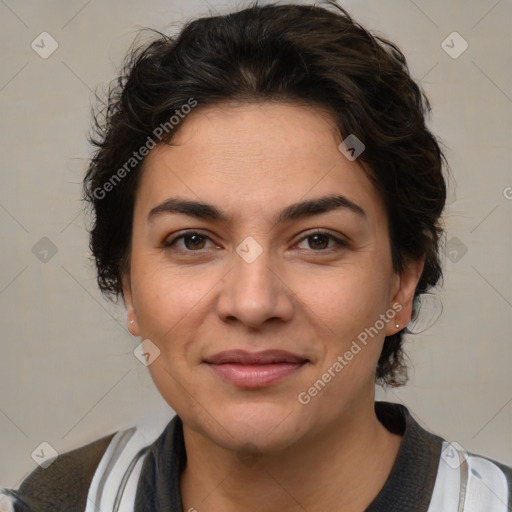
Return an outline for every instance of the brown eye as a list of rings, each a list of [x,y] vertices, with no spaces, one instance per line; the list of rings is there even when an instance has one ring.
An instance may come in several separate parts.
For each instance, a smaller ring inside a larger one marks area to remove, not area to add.
[[[329,243],[329,236],[321,234],[316,234],[308,237],[310,248],[317,249],[325,249]],[[313,241],[312,243],[310,242]]]
[[[308,246],[304,249],[309,249],[320,252],[325,251],[334,250],[338,249],[342,247],[346,248],[349,247],[349,243],[338,238],[327,232],[320,231],[316,231],[311,233],[302,239],[300,242],[301,243],[306,240],[308,241]],[[329,247],[329,242],[334,241],[334,244]]]
[[[201,235],[195,234],[191,234],[193,235],[187,235],[183,237],[184,242],[186,247],[193,250],[196,249],[200,248],[199,249],[203,248],[204,244],[204,237]],[[187,244],[187,242],[190,242],[190,245]]]
[[[211,238],[201,233],[194,231],[185,232],[169,241],[166,241],[163,246],[167,248],[172,247],[176,247],[180,250],[188,251],[193,252],[201,250],[205,248],[205,242]],[[179,247],[177,243],[183,239],[183,245]]]

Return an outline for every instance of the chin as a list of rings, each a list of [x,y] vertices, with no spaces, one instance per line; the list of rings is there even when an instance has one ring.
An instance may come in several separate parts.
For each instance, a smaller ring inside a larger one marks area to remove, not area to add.
[[[305,424],[297,415],[297,411],[286,405],[268,402],[252,403],[247,402],[242,404],[233,404],[224,406],[217,412],[211,412],[218,421],[212,432],[210,422],[201,429],[205,435],[224,448],[237,451],[251,449],[262,452],[278,451],[286,448],[295,442],[300,436]]]

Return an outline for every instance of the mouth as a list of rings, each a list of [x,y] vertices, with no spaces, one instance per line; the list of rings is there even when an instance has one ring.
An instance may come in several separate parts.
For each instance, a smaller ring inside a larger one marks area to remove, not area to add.
[[[232,350],[218,353],[204,361],[218,377],[239,387],[250,388],[258,388],[267,386],[294,374],[302,368],[310,360],[292,353],[280,350],[271,350],[255,353],[251,353],[241,350]]]

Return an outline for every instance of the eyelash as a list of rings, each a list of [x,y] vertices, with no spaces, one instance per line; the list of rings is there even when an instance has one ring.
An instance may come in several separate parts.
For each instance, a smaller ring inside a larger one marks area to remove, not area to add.
[[[321,235],[326,236],[335,242],[337,247],[333,247],[324,249],[309,249],[313,252],[329,252],[335,250],[339,250],[342,248],[348,248],[351,246],[348,242],[338,238],[326,231],[318,229],[309,233],[298,241],[297,244],[316,235]],[[194,250],[184,249],[172,249],[178,240],[186,238],[193,235],[198,235],[208,240],[212,241],[210,237],[200,231],[194,230],[189,230],[183,232],[169,241],[164,241],[163,247],[168,249],[181,251],[191,253],[195,252],[199,253],[203,251],[203,249]]]

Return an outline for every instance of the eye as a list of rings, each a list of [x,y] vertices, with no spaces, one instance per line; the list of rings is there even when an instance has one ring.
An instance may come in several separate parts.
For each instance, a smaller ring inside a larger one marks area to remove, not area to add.
[[[185,246],[178,247],[178,249],[183,250],[190,252],[196,252],[199,250],[204,249],[204,244],[205,240],[211,240],[208,236],[200,232],[196,231],[186,231],[188,232],[183,232],[178,236],[169,241],[165,241],[163,245],[167,248],[177,246],[177,241],[183,240]]]
[[[308,246],[310,246],[305,249],[311,249],[314,251],[335,250],[341,247],[349,248],[349,243],[336,237],[330,233],[325,231],[320,230],[316,230],[311,232],[306,236],[302,238],[300,242],[306,241],[308,240],[313,242],[308,242]],[[325,245],[329,243],[329,239],[334,242],[334,246],[328,247]]]

